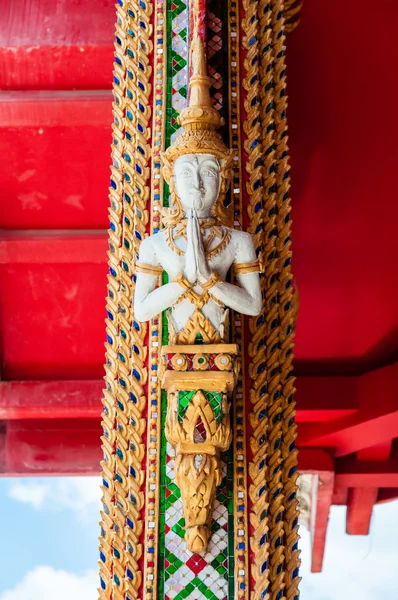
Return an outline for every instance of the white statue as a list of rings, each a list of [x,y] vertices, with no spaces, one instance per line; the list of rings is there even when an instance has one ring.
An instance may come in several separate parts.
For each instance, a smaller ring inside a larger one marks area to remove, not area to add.
[[[179,224],[161,231],[142,241],[139,254],[139,264],[164,269],[168,274],[170,282],[156,289],[158,274],[156,270],[152,273],[140,271],[137,275],[135,298],[135,318],[144,321],[153,318],[167,308],[172,307],[170,322],[177,335],[192,317],[207,292],[205,304],[200,308],[202,313],[224,340],[225,306],[243,314],[256,315],[260,312],[262,303],[258,272],[250,272],[250,264],[257,271],[258,265],[251,235],[219,224],[214,216],[214,209],[221,188],[220,160],[212,154],[186,154],[177,158],[174,165],[174,181],[177,196],[182,205],[183,217]],[[232,265],[236,265],[236,276],[239,286],[226,283],[227,272]],[[195,295],[200,301],[194,303]],[[191,289],[194,294],[187,294]]]
[[[216,131],[222,121],[217,110],[213,108],[209,94],[210,80],[207,75],[204,51],[200,40],[195,38],[192,53],[193,73],[190,79],[190,96],[189,107],[183,110],[180,116],[183,132],[163,155],[163,174],[170,187],[173,208],[164,229],[144,240],[140,246],[134,304],[135,319],[147,321],[171,307],[169,316],[170,342],[192,343],[199,333],[205,343],[227,341],[228,334],[226,306],[246,315],[258,315],[261,309],[262,302],[258,271],[259,267],[251,235],[223,225],[223,200],[229,187],[231,154]],[[234,266],[237,285],[225,282],[230,266]],[[156,288],[162,270],[167,271],[169,283]]]

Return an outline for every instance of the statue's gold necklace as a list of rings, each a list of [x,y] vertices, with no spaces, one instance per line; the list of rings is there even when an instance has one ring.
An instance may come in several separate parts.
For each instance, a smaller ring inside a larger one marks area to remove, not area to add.
[[[200,222],[201,233],[203,234],[205,230],[211,228],[210,234],[204,242],[204,248],[207,258],[209,259],[219,254],[229,244],[231,237],[231,233],[228,229],[216,224],[216,219],[208,219]],[[169,227],[165,228],[165,237],[168,247],[179,256],[184,256],[185,252],[179,248],[175,242],[175,238],[182,237],[187,240],[186,227],[186,220],[183,220],[174,227]],[[216,247],[209,251],[208,249],[216,237],[220,238],[220,242]]]

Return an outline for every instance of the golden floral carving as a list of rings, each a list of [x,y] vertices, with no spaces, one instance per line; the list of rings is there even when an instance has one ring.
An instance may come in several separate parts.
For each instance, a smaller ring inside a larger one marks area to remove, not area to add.
[[[247,93],[244,105],[247,113],[244,128],[247,138],[244,144],[248,154],[246,169],[249,177],[247,191],[250,199],[247,209],[251,220],[250,229],[254,237],[262,273],[263,307],[261,320],[252,319],[250,324],[251,340],[249,344],[252,410],[250,415],[252,458],[249,470],[251,479],[250,492],[252,503],[250,518],[253,529],[250,542],[254,555],[252,574],[254,581],[253,600],[292,600],[298,598],[298,572],[299,560],[297,524],[296,477],[295,470],[297,459],[294,446],[296,435],[294,420],[295,409],[293,397],[294,387],[292,372],[292,342],[295,320],[291,275],[289,175],[286,118],[285,31],[284,8],[293,8],[294,0],[275,0],[270,3],[266,0],[251,2],[243,0],[246,16],[242,23],[245,36],[242,41],[246,51],[244,87]],[[298,14],[292,9],[291,17]]]
[[[291,223],[290,174],[287,119],[286,68],[285,58],[286,46],[286,37],[285,32],[292,23],[292,17],[297,25],[301,3],[290,0],[284,3],[280,0],[275,0],[272,25],[274,41],[273,46],[274,52],[275,124],[276,157],[277,163],[276,177],[277,189],[276,202],[277,206],[279,291],[279,311],[280,331],[279,335],[281,374],[280,378],[282,409],[282,442],[281,451],[283,463],[282,479],[284,504],[284,540],[285,568],[284,579],[286,600],[294,600],[298,597],[300,578],[298,572],[300,560],[298,524],[299,512],[297,493],[299,474],[297,470],[298,461],[296,444],[297,428],[295,423],[296,405],[294,397],[295,392],[293,372],[293,357],[295,326],[297,314],[297,299],[293,283],[293,275],[291,269],[292,252],[291,247]],[[290,15],[284,11],[290,4]]]
[[[215,359],[215,363],[217,367],[221,370],[230,370],[232,366],[232,357],[226,354],[219,354]]]
[[[171,360],[171,364],[172,364],[174,370],[179,371],[186,371],[188,367],[188,362],[186,356],[182,354],[174,354]]]
[[[209,365],[209,359],[208,355],[201,353],[197,353],[193,360],[193,368],[197,371],[204,371],[208,369]]]

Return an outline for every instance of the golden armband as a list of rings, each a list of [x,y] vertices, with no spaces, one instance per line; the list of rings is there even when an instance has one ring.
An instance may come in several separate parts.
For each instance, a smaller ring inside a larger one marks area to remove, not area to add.
[[[248,263],[246,263],[234,264],[233,268],[236,275],[239,274],[245,274],[249,273],[260,272],[260,268],[258,259],[255,261]]]
[[[136,265],[136,272],[155,276],[159,277],[163,272],[163,268],[143,263],[137,262]]]

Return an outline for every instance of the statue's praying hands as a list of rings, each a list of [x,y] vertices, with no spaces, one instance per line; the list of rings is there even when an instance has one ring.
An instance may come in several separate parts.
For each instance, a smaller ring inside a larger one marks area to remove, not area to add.
[[[185,264],[184,273],[187,279],[192,285],[196,283],[203,284],[210,280],[212,275],[214,274],[209,267],[203,245],[200,229],[200,223],[195,209],[190,209],[188,214],[187,227],[186,231],[187,235],[187,248],[185,254]]]
[[[247,315],[258,315],[262,305],[257,259],[251,235],[247,233],[231,229],[220,224],[213,216],[213,209],[220,191],[220,160],[210,154],[182,155],[175,161],[174,173],[176,193],[183,210],[182,219],[176,225],[166,228],[144,240],[140,247],[134,303],[135,319],[142,321],[149,320],[168,308],[172,309],[170,319],[175,332],[182,330],[198,309],[217,331],[224,325],[226,307]],[[225,282],[230,266],[234,266],[237,285]],[[157,288],[161,271],[167,271],[169,282]]]

